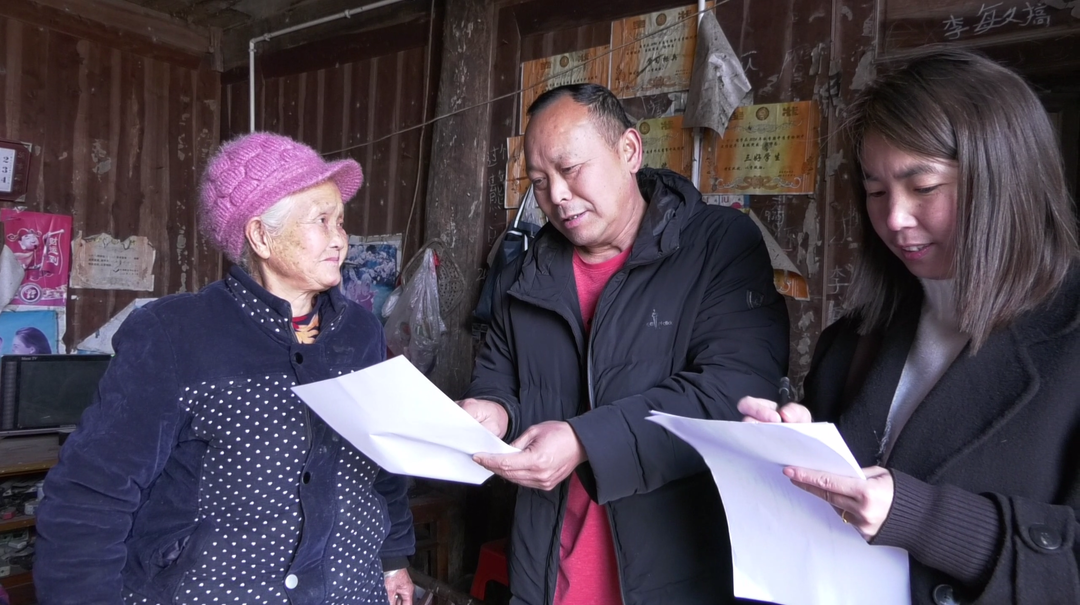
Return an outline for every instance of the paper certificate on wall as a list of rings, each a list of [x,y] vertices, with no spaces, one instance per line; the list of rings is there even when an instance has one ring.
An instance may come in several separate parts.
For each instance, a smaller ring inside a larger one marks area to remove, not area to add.
[[[697,9],[696,5],[627,18],[612,22],[611,46],[613,50],[611,60],[611,89],[618,98],[626,98],[686,90],[689,86],[695,52],[697,27]],[[708,2],[707,6],[711,9],[713,2]]]
[[[648,119],[638,122],[637,127],[642,137],[644,156],[642,165],[654,168],[668,168],[690,179],[692,168],[692,133],[682,128],[682,115],[670,117]]]
[[[813,101],[758,105],[738,107],[733,114],[723,138],[708,130],[703,140],[701,186],[701,192],[727,194],[732,193],[769,195],[784,194],[809,194],[815,191],[819,150],[819,128],[820,118],[817,103]]]
[[[529,61],[522,63],[522,84],[519,133],[523,133],[527,124],[526,111],[535,99],[548,90],[564,85],[589,82],[609,86],[609,69],[608,46],[600,46],[570,53]]]

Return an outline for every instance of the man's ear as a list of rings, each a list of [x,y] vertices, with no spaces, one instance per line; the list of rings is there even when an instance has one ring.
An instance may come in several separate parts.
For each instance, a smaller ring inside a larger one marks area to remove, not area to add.
[[[619,140],[619,149],[622,159],[631,173],[636,173],[641,167],[643,160],[643,145],[640,133],[636,128],[628,128]]]
[[[263,260],[269,259],[271,252],[271,239],[263,223],[260,218],[256,217],[251,219],[246,223],[244,232],[249,245],[256,256]]]

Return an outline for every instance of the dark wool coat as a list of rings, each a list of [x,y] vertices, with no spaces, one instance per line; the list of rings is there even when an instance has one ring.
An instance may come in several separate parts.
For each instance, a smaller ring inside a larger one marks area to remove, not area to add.
[[[402,567],[414,544],[404,478],[385,473],[309,411],[289,387],[357,370],[383,360],[386,348],[381,326],[372,315],[334,290],[320,295],[320,334],[313,344],[298,344],[292,328],[290,305],[262,288],[236,266],[227,278],[193,294],[172,295],[134,311],[114,337],[115,355],[102,381],[96,401],[61,451],[60,462],[47,476],[37,524],[39,535],[34,578],[41,604],[197,603],[386,604],[382,559],[395,559],[391,567]]]
[[[743,396],[772,397],[788,362],[788,324],[786,304],[773,285],[771,265],[760,232],[749,217],[733,209],[705,205],[690,181],[670,171],[643,169],[637,178],[648,207],[627,264],[611,278],[598,300],[590,336],[583,329],[572,265],[573,245],[548,225],[527,254],[503,273],[491,329],[479,356],[468,396],[492,400],[506,407],[510,419],[509,442],[530,426],[547,420],[569,420],[590,459],[576,470],[590,495],[609,510],[625,605],[723,603],[731,599],[731,561],[724,515],[711,474],[693,448],[646,419],[651,409],[696,418],[739,419],[736,403]],[[560,533],[569,480],[550,492],[519,487],[511,539],[510,582],[515,604],[541,605],[553,602]]]
[[[893,471],[896,489],[891,512],[873,543],[904,548],[910,553],[912,603],[1047,604],[1080,604],[1080,544],[1077,540],[1080,492],[1080,270],[1074,269],[1053,300],[994,333],[974,357],[966,348],[920,404],[898,437],[886,466]],[[805,400],[817,420],[834,421],[862,466],[876,465],[880,436],[916,330],[921,306],[921,293],[903,304],[899,315],[883,333],[863,339],[863,350],[856,352],[859,341],[852,318],[842,319],[822,334],[806,384]],[[872,359],[861,385],[848,374],[854,358]]]

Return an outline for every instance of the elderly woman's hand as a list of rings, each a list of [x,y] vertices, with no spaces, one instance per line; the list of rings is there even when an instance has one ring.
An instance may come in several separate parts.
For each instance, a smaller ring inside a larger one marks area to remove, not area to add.
[[[891,509],[894,495],[894,483],[890,471],[881,467],[876,466],[863,469],[866,480],[819,471],[815,471],[794,467],[786,467],[783,472],[798,487],[828,502],[837,512],[845,522],[854,526],[866,540],[870,540],[879,532]]]
[[[777,403],[770,400],[751,397],[743,397],[737,404],[738,411],[744,415],[743,422],[762,423],[776,423],[780,422],[791,423],[808,423],[813,421],[808,408],[798,403],[790,403],[778,409]]]
[[[407,569],[400,569],[386,573],[384,579],[390,605],[413,605],[413,600],[415,588]]]

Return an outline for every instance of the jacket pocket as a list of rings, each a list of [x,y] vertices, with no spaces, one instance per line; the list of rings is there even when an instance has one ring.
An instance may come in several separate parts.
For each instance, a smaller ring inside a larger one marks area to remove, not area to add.
[[[140,577],[130,584],[139,585],[144,593],[155,598],[160,602],[171,603],[187,571],[196,567],[215,531],[216,526],[214,522],[208,519],[203,519],[190,526],[180,528],[164,534],[129,542],[129,560],[138,570]]]

